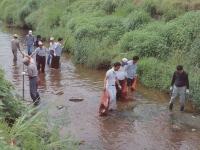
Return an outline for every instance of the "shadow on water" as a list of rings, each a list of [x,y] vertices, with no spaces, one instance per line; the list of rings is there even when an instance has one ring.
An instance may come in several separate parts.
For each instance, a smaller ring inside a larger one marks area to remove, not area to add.
[[[79,148],[81,150],[93,149],[102,150],[112,150],[116,149],[121,150],[147,150],[190,149],[199,149],[200,132],[200,116],[190,103],[186,103],[186,111],[180,113],[178,101],[177,100],[172,111],[168,111],[169,95],[153,90],[149,90],[138,84],[136,91],[132,95],[134,99],[133,101],[121,100],[117,101],[117,110],[109,112],[108,116],[103,117],[99,117],[98,112],[99,102],[101,98],[103,81],[106,71],[89,69],[82,65],[74,65],[72,56],[64,53],[61,59],[62,65],[60,70],[55,70],[46,66],[45,73],[39,73],[39,77],[42,79],[42,83],[39,87],[39,92],[43,103],[42,107],[45,107],[54,103],[57,105],[61,105],[65,108],[61,109],[54,108],[49,112],[52,118],[60,114],[67,109],[70,120],[66,120],[66,122],[58,122],[58,124],[67,124],[67,126],[63,126],[61,130],[61,135],[67,134],[70,130],[78,140],[83,141]],[[24,30],[7,28],[0,22],[0,43],[1,47],[0,52],[0,63],[6,74],[6,78],[16,86],[16,92],[21,95],[22,91],[22,80],[21,72],[22,70],[21,55],[18,51],[18,58],[17,62],[13,62],[12,57],[10,41],[14,33],[18,33],[20,42],[22,43],[24,37],[28,32]],[[27,78],[25,78],[25,99],[31,101],[29,93],[29,83]],[[82,97],[84,100],[80,102],[72,102],[68,100],[73,97]],[[52,94],[55,91],[61,91],[64,93],[60,95]],[[48,47],[48,42],[44,44]]]

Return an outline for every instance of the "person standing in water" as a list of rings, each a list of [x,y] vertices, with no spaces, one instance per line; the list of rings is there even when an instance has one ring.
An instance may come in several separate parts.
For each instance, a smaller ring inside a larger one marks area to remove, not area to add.
[[[24,40],[25,43],[27,47],[28,55],[31,55],[33,50],[34,40],[34,35],[32,34],[32,30],[29,30],[29,34],[27,35],[26,36]]]
[[[27,66],[27,72],[22,72],[23,77],[24,75],[29,77],[30,85],[29,83],[30,87],[30,95],[34,103],[34,105],[38,105],[40,98],[40,97],[37,90],[38,88],[38,73],[35,63],[32,63],[30,60],[31,57],[26,57],[22,59],[22,63]]]
[[[122,87],[125,81],[126,76],[125,65],[127,65],[128,59],[124,58],[123,58],[120,63],[121,65],[118,71],[117,72],[117,77],[119,81],[121,87]],[[116,96],[117,101],[120,97],[121,99],[121,94],[122,90],[119,89],[117,83],[116,86],[117,91]]]
[[[132,84],[134,83],[134,79],[137,75],[136,76],[137,67],[137,63],[139,59],[139,58],[138,56],[134,56],[133,59],[134,60],[128,61],[128,65],[126,65],[127,80],[128,94],[129,97],[127,98],[130,98]]]
[[[119,62],[118,62],[114,63],[114,64],[113,68],[112,68],[108,70],[104,79],[104,89],[102,90],[106,91],[107,90],[110,96],[110,106],[109,110],[113,110],[115,108],[116,102],[116,90],[115,83],[117,84],[119,89],[123,89],[122,88],[120,85],[119,81],[117,77],[117,72],[119,69],[121,65]]]
[[[17,38],[18,36],[19,35],[15,34],[14,33],[13,38],[11,41],[11,44],[13,55],[14,56],[13,61],[17,61],[17,49],[21,50],[20,49],[19,42]]]
[[[49,48],[50,54],[48,55],[47,62],[48,66],[50,63],[51,57],[53,57],[54,53],[54,51],[56,44],[54,41],[54,37],[51,37],[50,40],[50,47]]]
[[[189,81],[187,71],[186,73],[183,69],[183,66],[182,65],[178,65],[177,68],[178,69],[174,72],[171,83],[170,90],[173,90],[170,101],[169,108],[170,109],[174,108],[173,107],[174,100],[175,100],[178,95],[179,95],[180,109],[182,111],[184,110],[185,94],[189,94]],[[174,85],[174,90],[172,86]]]
[[[58,38],[58,41],[55,46],[54,51],[54,56],[53,56],[51,64],[51,68],[53,68],[58,69],[60,66],[60,58],[62,53],[62,49],[63,49],[62,45],[61,45],[63,41],[63,38]]]
[[[40,41],[38,42],[39,46],[40,47],[36,48],[34,53],[32,53],[31,58],[34,54],[38,55],[37,64],[37,70],[40,71],[40,65],[41,67],[41,71],[43,74],[45,70],[46,58],[46,53],[48,53],[48,51],[46,47],[44,47],[42,42]]]

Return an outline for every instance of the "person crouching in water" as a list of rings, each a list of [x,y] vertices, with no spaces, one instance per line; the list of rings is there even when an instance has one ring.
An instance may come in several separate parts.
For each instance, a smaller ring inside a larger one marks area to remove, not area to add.
[[[52,59],[51,65],[51,69],[52,68],[58,69],[60,66],[60,59],[62,52],[63,47],[62,47],[61,43],[62,45],[63,38],[58,38],[58,41],[55,46],[54,51],[54,55]]]
[[[38,88],[38,73],[35,63],[31,62],[29,58],[26,57],[22,59],[22,63],[27,66],[27,72],[22,72],[22,75],[25,75],[29,77],[30,85],[30,95],[34,103],[34,105],[38,105],[40,98],[37,90]]]
[[[186,73],[183,69],[183,66],[182,65],[178,65],[177,67],[177,71],[174,72],[171,83],[170,90],[172,90],[173,89],[172,95],[170,100],[169,109],[172,109],[174,101],[179,94],[180,110],[183,111],[184,109],[185,95],[186,94],[184,93],[189,94],[189,81],[187,71]],[[174,89],[172,87],[174,84]]]
[[[125,65],[127,65],[128,59],[125,58],[124,57],[120,63],[121,65],[118,71],[117,72],[117,77],[119,81],[121,88],[123,86],[124,82],[127,82],[125,80],[126,76]],[[116,98],[117,100],[121,98],[121,94],[122,90],[118,88],[118,85],[116,84],[117,93],[116,94]]]
[[[117,84],[119,89],[121,89],[121,87],[119,81],[117,77],[117,72],[119,69],[121,65],[119,62],[118,62],[114,63],[114,64],[113,68],[109,69],[106,74],[104,81],[104,89],[102,90],[106,91],[107,90],[110,96],[110,106],[109,110],[113,110],[116,104],[116,90],[115,83]]]
[[[40,41],[38,42],[39,46],[38,49],[37,47],[34,53],[32,53],[31,58],[34,54],[38,55],[37,64],[37,70],[40,71],[40,64],[41,66],[41,72],[44,73],[45,67],[46,57],[46,53],[50,53],[49,52],[46,47],[44,47],[42,42]]]
[[[54,51],[56,44],[54,41],[54,39],[52,36],[50,39],[50,47],[49,48],[50,54],[48,55],[47,62],[48,66],[50,63],[51,58],[54,54]]]

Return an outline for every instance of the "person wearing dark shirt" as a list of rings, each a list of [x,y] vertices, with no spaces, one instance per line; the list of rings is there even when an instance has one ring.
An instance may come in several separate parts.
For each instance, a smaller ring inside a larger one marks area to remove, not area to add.
[[[180,110],[182,111],[184,110],[185,94],[189,94],[189,81],[187,71],[186,73],[183,69],[183,66],[182,65],[178,65],[177,67],[177,71],[174,72],[171,83],[170,90],[172,90],[173,89],[172,95],[170,100],[169,109],[172,109],[174,101],[177,97],[179,94]],[[174,84],[174,89],[172,87]]]
[[[42,38],[41,40],[41,35],[37,35],[37,38],[35,42],[34,43],[34,47],[35,49],[39,47],[38,41],[39,42],[40,40],[43,44]]]

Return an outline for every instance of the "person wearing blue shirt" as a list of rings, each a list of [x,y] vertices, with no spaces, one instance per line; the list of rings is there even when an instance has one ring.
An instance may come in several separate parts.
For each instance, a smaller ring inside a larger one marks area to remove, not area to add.
[[[32,35],[32,30],[29,30],[29,34],[27,35],[26,36],[24,40],[25,43],[27,47],[28,55],[31,55],[33,50],[34,40],[34,35]]]
[[[138,56],[134,56],[133,59],[134,60],[128,61],[128,65],[126,65],[126,70],[125,68],[127,75],[127,83],[128,91],[127,89],[128,93],[129,98],[130,97],[132,84],[134,83],[134,79],[137,75],[136,73],[137,69],[137,65],[136,63],[138,62],[139,58]]]

